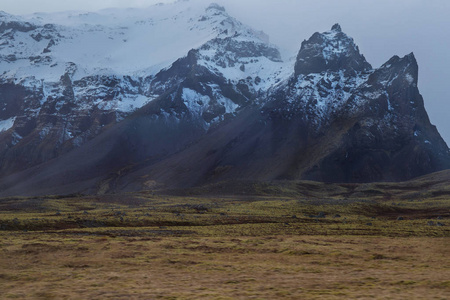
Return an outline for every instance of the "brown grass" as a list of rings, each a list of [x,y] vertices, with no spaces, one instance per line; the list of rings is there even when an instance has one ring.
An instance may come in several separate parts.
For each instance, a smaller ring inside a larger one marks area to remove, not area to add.
[[[1,235],[0,280],[2,298],[35,299],[242,299],[252,298],[265,299],[341,299],[345,298],[376,299],[446,299],[450,290],[450,268],[448,264],[448,238],[390,238],[380,237],[312,236],[216,237],[144,237],[132,238],[41,234],[15,233]]]
[[[448,299],[450,294],[450,263],[448,253],[450,242],[450,199],[447,194],[448,181],[430,181],[419,179],[417,183],[353,185],[330,185],[308,182],[285,182],[274,185],[256,184],[250,188],[257,191],[256,195],[246,194],[222,196],[171,196],[146,193],[89,197],[73,196],[68,197],[16,198],[0,199],[0,299],[375,299]]]

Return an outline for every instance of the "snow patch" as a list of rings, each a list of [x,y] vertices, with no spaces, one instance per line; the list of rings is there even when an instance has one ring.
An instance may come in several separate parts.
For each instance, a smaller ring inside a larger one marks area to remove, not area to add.
[[[191,89],[187,88],[183,88],[182,98],[187,108],[192,112],[198,115],[202,115],[202,114],[206,109],[209,105],[210,101],[211,100],[209,96],[206,96],[199,93]]]
[[[20,141],[20,139],[21,141],[23,137],[18,134],[18,133],[14,131],[12,135],[12,144],[13,146],[19,143]]]
[[[13,117],[6,120],[0,120],[0,132],[3,132],[8,130],[12,128],[16,119],[16,117]]]
[[[409,84],[413,84],[414,80],[413,76],[411,74],[407,73],[405,76],[405,78],[408,82]]]
[[[385,90],[384,93],[385,97],[386,95],[386,99],[388,107],[388,111],[393,111],[393,108],[390,101],[389,95]]]
[[[145,105],[153,100],[153,98],[149,98],[145,96],[141,95],[136,95],[138,96],[131,96],[128,98],[121,99],[120,101],[117,101],[117,105],[116,109],[119,111],[124,112],[128,112],[126,113],[132,112],[137,109]]]
[[[215,100],[222,105],[225,109],[225,113],[233,113],[240,107],[230,99],[223,96],[220,87],[216,84],[208,84],[209,88],[210,86],[213,92],[213,96],[217,99]]]

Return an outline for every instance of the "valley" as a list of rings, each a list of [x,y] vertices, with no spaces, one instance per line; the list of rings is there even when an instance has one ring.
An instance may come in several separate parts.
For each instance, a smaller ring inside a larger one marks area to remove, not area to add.
[[[88,196],[77,195],[22,198],[4,198],[0,200],[0,268],[0,284],[5,298],[67,299],[91,298],[128,299],[246,299],[254,297],[268,299],[306,299],[379,298],[444,299],[450,290],[447,250],[450,236],[450,172],[444,171],[404,183],[330,184],[307,181],[259,182],[229,182],[191,189],[158,191],[124,194]]]

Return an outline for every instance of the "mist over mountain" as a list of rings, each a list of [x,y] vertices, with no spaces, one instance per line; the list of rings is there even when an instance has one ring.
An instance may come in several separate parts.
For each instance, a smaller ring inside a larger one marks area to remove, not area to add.
[[[314,34],[303,42],[296,58],[292,60],[284,58],[277,47],[270,43],[267,35],[246,25],[229,15],[225,7],[215,4],[200,7],[187,0],[136,10],[111,9],[95,13],[70,13],[36,14],[26,18],[0,13],[0,144],[0,195],[19,195],[120,192],[165,187],[187,187],[234,179],[246,180],[307,179],[329,182],[399,181],[450,168],[450,151],[437,130],[430,122],[418,89],[418,65],[413,53],[402,57],[395,56],[375,70],[360,51],[354,40],[337,23],[328,31]]]

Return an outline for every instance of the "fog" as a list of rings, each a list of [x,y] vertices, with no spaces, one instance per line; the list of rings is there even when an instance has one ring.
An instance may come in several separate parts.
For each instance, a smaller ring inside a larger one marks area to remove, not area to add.
[[[403,56],[413,51],[419,64],[419,87],[432,123],[436,125],[443,138],[450,144],[450,101],[447,90],[450,77],[450,61],[449,57],[450,43],[450,1],[445,0],[300,0],[190,0],[191,2],[206,5],[210,2],[216,2],[224,6],[230,14],[243,22],[267,33],[271,38],[271,42],[279,46],[286,59],[295,55],[302,41],[310,37],[314,32],[329,30],[334,23],[340,23],[344,32],[353,37],[366,58],[374,67],[378,67],[394,55]],[[38,11],[45,12],[67,10],[83,10],[92,11],[110,7],[140,7],[149,6],[159,2],[174,2],[157,0],[79,0],[75,1],[49,0],[1,0],[0,9],[12,14],[27,14]]]

